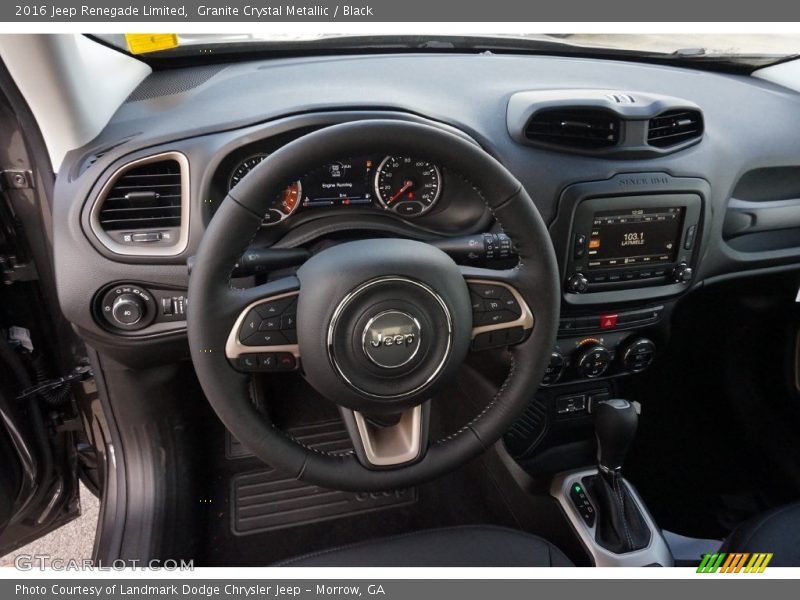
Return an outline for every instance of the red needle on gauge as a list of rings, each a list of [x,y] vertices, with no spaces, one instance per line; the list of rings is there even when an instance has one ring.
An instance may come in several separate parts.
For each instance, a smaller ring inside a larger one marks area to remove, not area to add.
[[[406,180],[403,185],[390,199],[387,204],[390,204],[396,201],[400,197],[408,190],[413,187],[414,183],[412,180]]]

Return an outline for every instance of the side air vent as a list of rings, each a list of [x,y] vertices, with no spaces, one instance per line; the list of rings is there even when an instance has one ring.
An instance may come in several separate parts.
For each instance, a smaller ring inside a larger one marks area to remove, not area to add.
[[[92,209],[91,224],[95,233],[107,248],[119,254],[168,256],[178,254],[185,248],[188,237],[188,163],[183,154],[171,152],[136,161],[119,169],[105,185]]]
[[[528,122],[525,131],[525,135],[528,140],[545,144],[584,149],[597,149],[615,146],[619,141],[619,134],[620,122],[618,117],[607,111],[599,109],[586,109],[582,108],[564,109],[544,109],[534,114]]]
[[[648,124],[647,141],[650,145],[661,148],[670,147],[700,138],[703,133],[703,121],[702,114],[696,110],[686,110],[678,109],[665,112],[649,120]]]

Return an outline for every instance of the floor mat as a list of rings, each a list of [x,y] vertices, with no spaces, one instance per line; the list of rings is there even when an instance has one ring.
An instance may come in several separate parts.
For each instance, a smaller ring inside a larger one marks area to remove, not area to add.
[[[231,479],[231,530],[236,535],[245,535],[265,532],[282,528],[313,523],[412,504],[417,501],[417,490],[413,488],[381,493],[354,493],[331,490],[307,484],[272,468],[266,467],[261,470],[239,474]],[[291,434],[304,444],[317,449],[335,453],[348,451],[352,448],[350,441],[341,421],[329,421],[293,429]],[[250,455],[231,437],[227,446],[229,458],[242,458]]]

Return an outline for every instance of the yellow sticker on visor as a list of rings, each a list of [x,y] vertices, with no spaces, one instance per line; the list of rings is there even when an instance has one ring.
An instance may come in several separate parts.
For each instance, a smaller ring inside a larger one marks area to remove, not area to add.
[[[178,47],[178,38],[177,34],[125,34],[126,41],[129,49],[132,54],[141,54],[165,50]]]

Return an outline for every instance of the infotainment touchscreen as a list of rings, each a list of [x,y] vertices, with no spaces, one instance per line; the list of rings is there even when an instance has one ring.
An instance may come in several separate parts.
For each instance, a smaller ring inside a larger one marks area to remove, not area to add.
[[[668,207],[595,212],[593,216],[591,235],[588,242],[588,265],[590,269],[648,265],[674,262],[680,242],[684,207]]]

